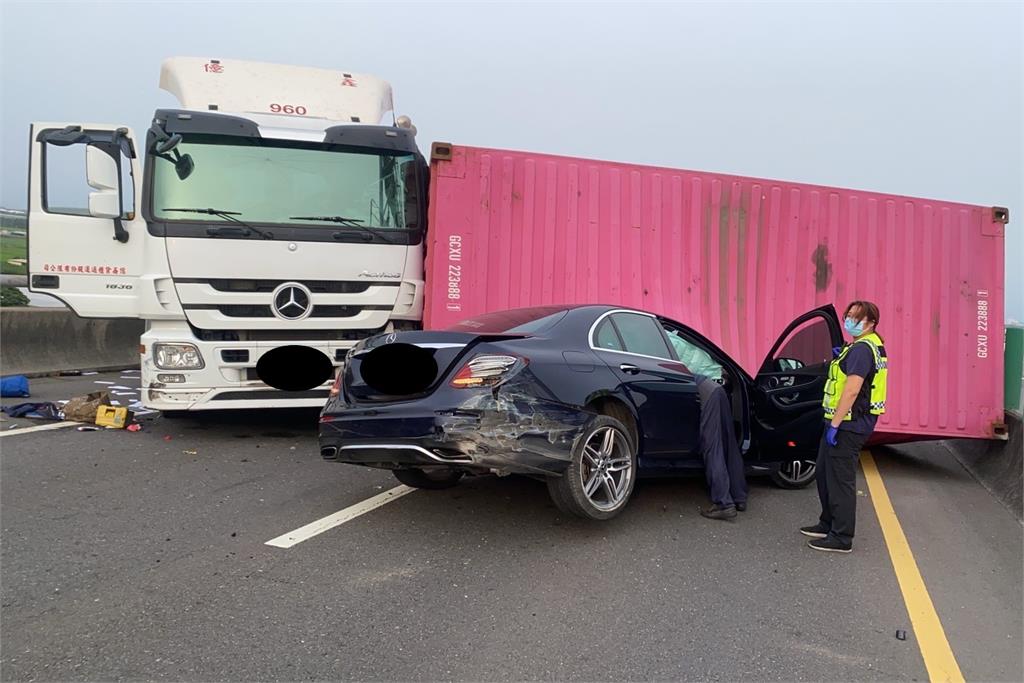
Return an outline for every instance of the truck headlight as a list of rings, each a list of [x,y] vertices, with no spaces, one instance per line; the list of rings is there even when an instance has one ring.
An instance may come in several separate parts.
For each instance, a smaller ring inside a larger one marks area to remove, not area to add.
[[[184,343],[155,343],[153,347],[154,361],[157,368],[166,370],[185,369],[201,369],[205,367],[201,354],[195,345]]]

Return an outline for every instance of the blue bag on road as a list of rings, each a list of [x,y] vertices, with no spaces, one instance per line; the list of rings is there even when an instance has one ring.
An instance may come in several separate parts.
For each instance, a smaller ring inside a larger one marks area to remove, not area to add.
[[[30,397],[28,377],[21,375],[17,375],[0,378],[0,396],[5,397]]]

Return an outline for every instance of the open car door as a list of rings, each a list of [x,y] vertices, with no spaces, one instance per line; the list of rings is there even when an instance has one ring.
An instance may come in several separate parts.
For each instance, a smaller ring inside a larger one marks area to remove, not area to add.
[[[842,345],[843,339],[836,311],[831,304],[805,313],[790,324],[772,348],[756,376],[753,397],[754,431],[760,460],[769,462],[806,458],[813,459],[824,426],[822,404],[829,363],[832,359],[832,348]]]
[[[34,123],[31,128],[28,222],[28,266],[30,291],[54,295],[82,317],[140,318],[140,279],[143,274],[146,225],[137,208],[141,205],[141,171],[133,134],[128,127],[105,124]]]

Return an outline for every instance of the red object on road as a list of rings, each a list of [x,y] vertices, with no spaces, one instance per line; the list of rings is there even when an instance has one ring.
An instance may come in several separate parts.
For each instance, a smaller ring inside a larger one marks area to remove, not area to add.
[[[875,432],[882,442],[924,437],[998,437],[1003,418],[1004,230],[1008,217],[1004,209],[789,182],[529,153],[437,144],[431,165],[425,328],[440,329],[483,312],[545,304],[609,302],[662,314],[699,329],[754,375],[784,326],[803,312],[830,302],[840,310],[852,299],[869,299],[881,306],[880,327],[890,359],[888,409]]]

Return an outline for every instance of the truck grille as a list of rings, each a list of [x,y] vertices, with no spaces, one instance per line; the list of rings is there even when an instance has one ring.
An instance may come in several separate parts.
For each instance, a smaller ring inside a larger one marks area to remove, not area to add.
[[[273,318],[274,314],[270,306],[238,304],[225,304],[217,305],[193,304],[184,306],[184,310],[215,310],[228,317],[241,318]],[[391,310],[392,306],[376,306],[314,305],[309,317],[314,318],[345,318],[354,317],[364,310]]]
[[[280,280],[177,278],[174,283],[183,284],[207,284],[217,291],[224,292],[260,292],[271,293],[275,289],[286,282],[298,282],[304,285],[313,293],[326,293],[357,294],[366,292],[371,286],[400,286],[400,282],[388,281],[377,282],[373,281]]]
[[[339,329],[317,330],[295,330],[273,329],[260,330],[234,329],[227,330],[215,329],[201,329],[191,325],[195,337],[202,341],[214,342],[218,341],[235,342],[302,342],[325,341],[357,341],[384,332],[386,326],[373,329]]]

